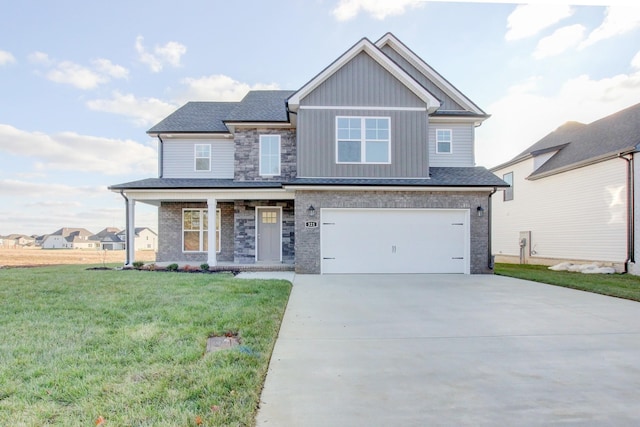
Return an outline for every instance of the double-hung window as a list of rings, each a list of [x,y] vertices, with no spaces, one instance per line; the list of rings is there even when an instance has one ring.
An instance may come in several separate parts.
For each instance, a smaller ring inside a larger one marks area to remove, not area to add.
[[[337,163],[354,163],[377,164],[386,164],[390,163],[390,117],[336,117],[336,141]]]
[[[211,144],[195,144],[195,171],[211,171]]]
[[[183,209],[182,227],[183,233],[183,252],[208,252],[208,209]],[[221,216],[221,209],[216,209],[216,224],[215,228],[216,238],[216,252],[220,252],[221,245],[220,242]]]
[[[439,154],[452,154],[452,133],[451,129],[436,129],[436,152]]]
[[[260,135],[259,143],[260,157],[260,175],[265,176],[273,176],[280,175],[280,157],[281,146],[280,135]]]

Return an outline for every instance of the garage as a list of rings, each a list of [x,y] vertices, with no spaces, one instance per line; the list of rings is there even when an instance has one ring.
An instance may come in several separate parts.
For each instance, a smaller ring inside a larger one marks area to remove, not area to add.
[[[323,274],[410,273],[458,273],[469,274],[470,267],[469,244],[469,209],[334,209],[322,208],[321,213],[321,270]]]

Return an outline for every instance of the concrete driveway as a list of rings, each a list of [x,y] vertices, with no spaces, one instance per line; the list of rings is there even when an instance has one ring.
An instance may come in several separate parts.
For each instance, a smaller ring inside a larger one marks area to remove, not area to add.
[[[640,424],[640,303],[497,276],[423,275],[297,276],[271,362],[257,418],[257,426],[409,426],[588,425],[633,426]]]

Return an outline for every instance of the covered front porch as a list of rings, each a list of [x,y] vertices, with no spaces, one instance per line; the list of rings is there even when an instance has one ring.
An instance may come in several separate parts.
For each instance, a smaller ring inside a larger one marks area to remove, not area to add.
[[[135,210],[138,202],[158,207],[158,251],[155,263],[160,266],[175,263],[182,267],[186,265],[198,267],[206,263],[211,271],[293,271],[295,259],[295,226],[294,195],[279,188],[252,188],[239,190],[223,189],[190,189],[168,191],[164,189],[156,189],[119,191],[126,200],[127,220],[127,252],[125,266],[130,267],[135,261],[134,233],[128,232],[135,229]]]

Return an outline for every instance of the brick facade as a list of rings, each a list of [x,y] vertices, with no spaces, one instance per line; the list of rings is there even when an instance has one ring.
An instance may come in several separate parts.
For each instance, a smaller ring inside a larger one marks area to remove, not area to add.
[[[235,172],[234,179],[237,181],[285,181],[296,177],[297,164],[296,155],[296,129],[289,129],[255,128],[251,129],[236,129],[235,136]],[[277,176],[260,176],[259,170],[260,158],[259,135],[281,135],[281,155],[280,159],[281,163],[281,174]]]
[[[470,274],[493,273],[488,266],[489,261],[488,244],[488,214],[478,218],[476,207],[480,206],[488,212],[488,198],[489,192],[462,192],[458,193],[413,191],[396,192],[386,191],[297,191],[295,204],[296,218],[296,272],[304,274],[319,274],[321,269],[320,260],[320,230],[322,225],[316,228],[305,228],[305,221],[309,220],[307,209],[312,204],[316,211],[315,219],[319,219],[320,208],[427,208],[470,209],[470,251],[471,255],[470,266]]]

